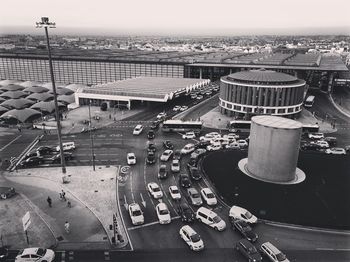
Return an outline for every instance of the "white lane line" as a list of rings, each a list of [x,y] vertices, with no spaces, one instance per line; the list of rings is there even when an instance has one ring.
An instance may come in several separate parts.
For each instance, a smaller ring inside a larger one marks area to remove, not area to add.
[[[132,172],[131,170],[129,175],[130,179],[130,184],[131,190],[130,188],[133,203],[135,203],[135,201],[133,189],[133,179]]]
[[[143,197],[142,193],[140,191],[140,194],[141,202],[144,207],[145,209],[146,207],[146,202]]]
[[[152,222],[145,224],[137,226],[127,228],[128,232],[129,231],[133,230],[147,227],[157,224],[159,224],[159,221],[156,221]],[[177,216],[170,218],[173,220],[181,218],[179,217],[181,216]]]
[[[123,204],[126,210],[128,210],[128,205],[126,196],[124,193],[124,204]]]
[[[7,148],[9,146],[14,142],[19,139],[22,135],[20,135],[18,136],[4,146],[0,149],[0,152]]]
[[[316,250],[331,251],[350,251],[350,249],[343,248],[345,249],[337,248],[316,248]]]
[[[171,198],[170,200],[167,194],[166,190],[164,190],[164,188],[161,182],[160,184],[161,189],[162,187],[163,195],[165,195],[165,197],[168,201],[170,205],[174,211],[174,212],[177,216],[178,214],[175,209],[171,201]]]

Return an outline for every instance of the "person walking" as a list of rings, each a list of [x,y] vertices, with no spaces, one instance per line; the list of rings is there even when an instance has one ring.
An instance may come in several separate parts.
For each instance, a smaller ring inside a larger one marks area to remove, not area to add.
[[[66,201],[66,197],[65,196],[66,194],[64,190],[62,190],[61,197],[62,195],[62,200],[65,201]]]
[[[73,207],[71,205],[71,202],[69,201],[67,201],[67,207],[69,208]]]
[[[66,233],[69,234],[70,232],[70,225],[68,221],[66,221],[64,225]]]
[[[47,200],[49,207],[52,207],[52,201],[50,197],[48,196]]]

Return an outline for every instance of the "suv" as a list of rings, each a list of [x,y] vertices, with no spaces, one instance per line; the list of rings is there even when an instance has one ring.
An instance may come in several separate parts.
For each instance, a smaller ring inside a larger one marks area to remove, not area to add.
[[[269,242],[266,242],[262,244],[260,249],[264,256],[265,254],[271,261],[276,262],[289,262],[285,254],[284,254],[273,245]]]
[[[187,203],[183,202],[185,203],[180,204],[177,209],[178,214],[179,214],[182,221],[183,222],[189,223],[194,221],[195,217],[194,213]]]
[[[180,236],[190,248],[191,250],[196,251],[202,250],[204,248],[204,244],[200,236],[188,225],[184,225],[186,226],[181,227],[179,232]]]
[[[197,206],[199,206],[203,204],[201,197],[201,196],[198,191],[194,188],[188,188],[187,191],[188,195],[192,205]]]
[[[236,250],[240,252],[241,254],[247,258],[249,262],[253,261],[258,262],[258,261],[262,261],[262,257],[258,251],[252,243],[245,239],[242,239],[238,242],[237,242],[235,246]]]
[[[231,217],[230,216],[230,220],[232,227],[233,230],[237,229],[246,239],[252,242],[254,242],[258,239],[258,235],[257,234],[253,232],[252,228],[244,221],[239,219],[235,219]]]
[[[146,159],[146,163],[149,164],[154,164],[155,162],[155,153],[152,151],[148,151],[147,157]]]
[[[200,180],[202,177],[200,172],[198,168],[196,167],[188,166],[189,171],[190,175],[191,178],[196,181]]]

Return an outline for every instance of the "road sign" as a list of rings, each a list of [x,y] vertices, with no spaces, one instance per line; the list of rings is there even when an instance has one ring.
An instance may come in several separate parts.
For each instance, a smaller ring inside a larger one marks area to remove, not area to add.
[[[31,223],[31,219],[29,211],[27,211],[25,215],[22,218],[23,227],[24,231],[26,231]]]

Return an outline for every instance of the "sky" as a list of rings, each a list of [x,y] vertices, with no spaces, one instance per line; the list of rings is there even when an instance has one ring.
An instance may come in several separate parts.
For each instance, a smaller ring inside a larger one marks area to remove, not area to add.
[[[34,26],[36,21],[40,21],[41,16],[46,16],[56,23],[55,33],[59,34],[64,33],[72,34],[76,33],[107,34],[116,35],[121,34],[132,35],[136,34],[147,35],[203,35],[272,34],[323,34],[327,33],[334,34],[350,34],[350,0],[221,0],[122,0],[25,0],[1,0],[0,17],[0,33],[30,33],[37,32]]]

